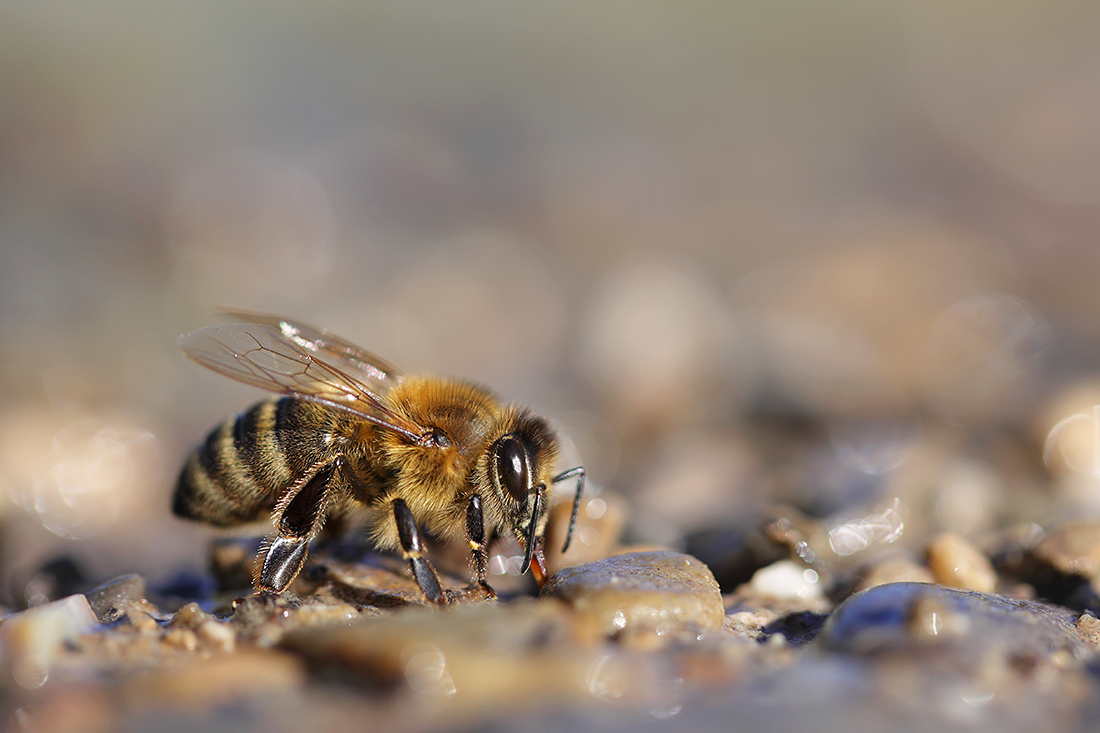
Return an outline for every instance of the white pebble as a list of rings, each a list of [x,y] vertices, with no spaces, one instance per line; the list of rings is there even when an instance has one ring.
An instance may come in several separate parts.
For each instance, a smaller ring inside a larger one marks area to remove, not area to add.
[[[816,600],[822,598],[822,589],[816,572],[790,560],[781,560],[756,571],[750,582],[750,587],[757,594],[778,599],[789,599]]]

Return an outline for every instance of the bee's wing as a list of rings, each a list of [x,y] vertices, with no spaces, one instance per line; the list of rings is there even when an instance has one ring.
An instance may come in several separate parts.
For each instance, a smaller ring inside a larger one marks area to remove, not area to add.
[[[317,402],[355,414],[373,423],[398,432],[414,440],[419,440],[427,430],[389,408],[379,394],[360,381],[321,359],[301,343],[273,326],[259,323],[249,323],[206,327],[184,334],[177,341],[188,357],[207,368],[247,384],[271,391]],[[381,380],[387,387],[394,383],[390,380]]]
[[[331,364],[348,371],[357,379],[378,392],[383,392],[395,381],[400,379],[402,373],[389,362],[334,334],[325,329],[306,324],[287,317],[251,311],[222,309],[220,313],[225,316],[244,323],[258,323],[274,328],[308,352],[316,353]]]

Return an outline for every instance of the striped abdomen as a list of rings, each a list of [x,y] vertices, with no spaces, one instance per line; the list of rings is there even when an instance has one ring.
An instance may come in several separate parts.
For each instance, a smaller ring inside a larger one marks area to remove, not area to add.
[[[173,512],[179,516],[222,526],[230,526],[254,521],[271,512],[284,489],[308,471],[318,462],[330,458],[333,452],[334,437],[348,435],[351,429],[346,418],[322,406],[289,397],[262,402],[215,428],[191,455],[182,469],[173,499]]]

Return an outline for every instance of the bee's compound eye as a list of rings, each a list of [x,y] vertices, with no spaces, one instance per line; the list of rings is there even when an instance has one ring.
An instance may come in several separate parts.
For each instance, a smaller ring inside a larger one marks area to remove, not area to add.
[[[528,475],[528,460],[527,453],[521,441],[516,437],[510,435],[502,438],[498,441],[496,453],[496,469],[499,482],[516,502],[522,507],[526,505],[529,490]]]

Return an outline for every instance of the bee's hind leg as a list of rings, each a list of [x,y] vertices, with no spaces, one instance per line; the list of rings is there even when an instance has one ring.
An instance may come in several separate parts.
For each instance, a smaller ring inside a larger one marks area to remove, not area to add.
[[[261,593],[265,592],[278,594],[285,590],[298,574],[304,564],[308,551],[309,537],[285,537],[276,535],[268,547],[260,573],[257,588]]]
[[[310,541],[317,532],[323,517],[326,498],[333,478],[343,465],[343,457],[338,457],[328,463],[314,468],[296,491],[292,490],[276,510],[276,525],[278,532],[266,546],[264,557],[255,585],[260,593],[281,594],[300,572],[306,560]]]
[[[424,595],[432,604],[446,604],[448,600],[441,587],[438,575],[426,555],[423,541],[411,511],[403,499],[397,498],[392,501],[392,505],[402,552],[405,559],[409,562],[413,576]]]

